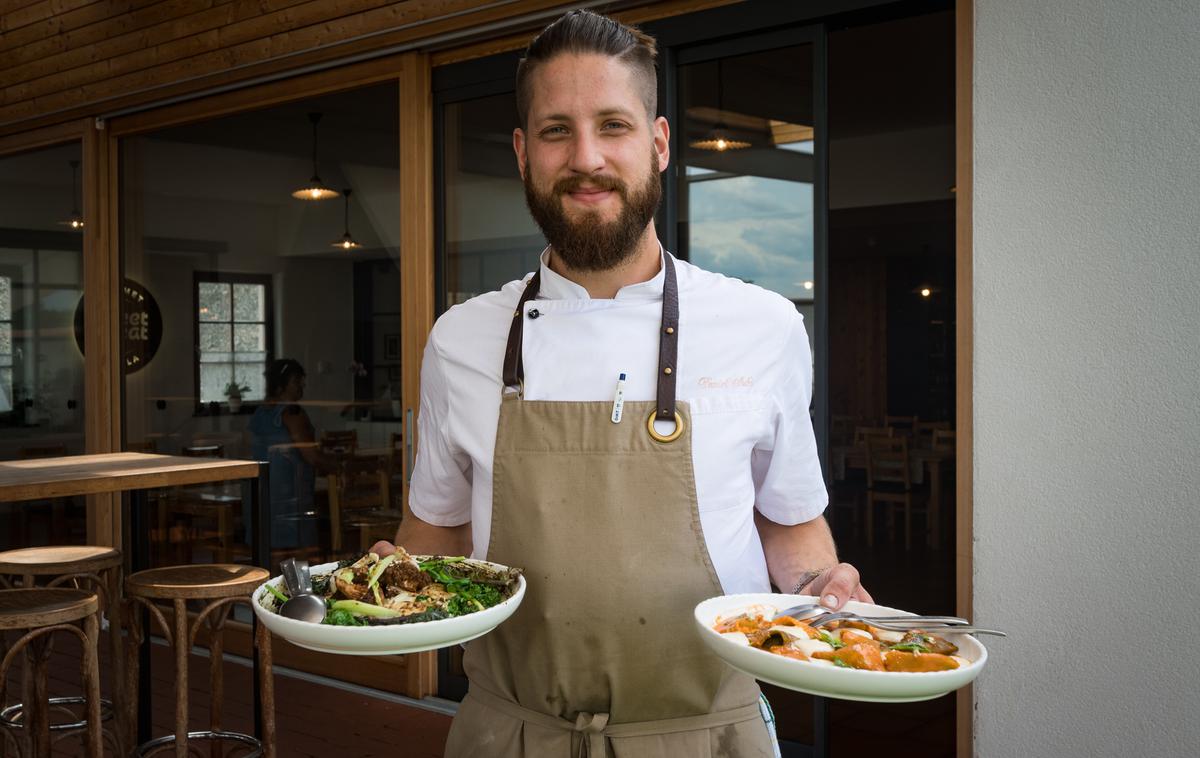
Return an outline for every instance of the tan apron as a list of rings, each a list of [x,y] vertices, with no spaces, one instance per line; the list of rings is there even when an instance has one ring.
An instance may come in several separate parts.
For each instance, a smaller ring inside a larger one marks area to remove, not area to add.
[[[452,758],[681,758],[773,756],[773,746],[759,711],[757,684],[707,652],[694,626],[693,607],[701,600],[722,593],[704,541],[698,512],[687,407],[674,401],[679,299],[671,257],[666,255],[658,402],[627,402],[621,424],[610,422],[610,402],[526,401],[519,392],[503,395],[495,444],[492,520],[487,559],[525,568],[528,590],[520,609],[494,632],[469,644],[464,661],[471,687],[452,725],[445,754]],[[521,341],[524,305],[538,292],[539,276],[534,274],[514,315],[505,367],[505,386],[522,388]],[[650,413],[664,420],[677,418],[683,433],[671,443],[654,440],[647,429]]]

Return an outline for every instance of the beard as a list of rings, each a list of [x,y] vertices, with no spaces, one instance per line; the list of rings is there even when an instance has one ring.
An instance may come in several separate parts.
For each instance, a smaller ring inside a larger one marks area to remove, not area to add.
[[[548,192],[543,192],[533,185],[531,173],[527,170],[524,181],[526,201],[531,214],[555,252],[568,268],[579,271],[605,271],[618,267],[633,255],[644,231],[657,210],[661,197],[657,157],[652,151],[649,169],[642,184],[631,189],[618,178],[606,176],[585,177],[576,175],[558,180]],[[562,197],[584,185],[615,192],[621,200],[621,208],[616,218],[606,223],[597,211],[585,211],[572,218],[564,210]]]

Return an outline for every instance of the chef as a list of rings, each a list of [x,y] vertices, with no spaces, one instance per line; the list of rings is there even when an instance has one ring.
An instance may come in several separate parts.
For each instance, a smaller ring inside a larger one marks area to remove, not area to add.
[[[809,415],[813,368],[804,324],[792,303],[776,294],[678,261],[660,245],[652,223],[669,154],[669,123],[656,115],[655,42],[637,30],[587,11],[573,11],[535,37],[518,69],[516,91],[520,123],[512,139],[530,210],[549,242],[536,272],[445,312],[430,335],[422,363],[420,434],[407,517],[395,538],[411,552],[474,556],[524,568],[529,587],[521,608],[495,631],[468,644],[464,660],[471,687],[453,723],[445,752],[452,758],[774,756],[755,682],[707,652],[693,627],[692,610],[699,601],[715,595],[780,589],[819,595],[829,608],[869,598],[852,566],[840,563],[822,513],[827,502]],[[382,542],[372,549],[385,555],[394,548]]]

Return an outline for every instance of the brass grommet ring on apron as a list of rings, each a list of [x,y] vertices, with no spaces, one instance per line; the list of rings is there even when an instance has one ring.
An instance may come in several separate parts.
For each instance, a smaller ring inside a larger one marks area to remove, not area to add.
[[[647,422],[647,430],[652,439],[661,443],[670,443],[675,441],[682,435],[685,428],[683,418],[679,412],[675,411],[674,415],[676,427],[673,432],[667,435],[660,434],[656,429],[654,423],[658,413],[652,411],[648,417]]]

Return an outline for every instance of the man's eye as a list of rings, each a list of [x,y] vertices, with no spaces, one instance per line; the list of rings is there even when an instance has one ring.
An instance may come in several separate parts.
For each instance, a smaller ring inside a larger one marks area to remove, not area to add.
[[[607,122],[603,125],[603,129],[611,131],[616,130],[626,129],[627,125],[622,122],[612,121],[611,122]]]
[[[552,126],[541,131],[541,136],[545,137],[552,136],[558,136],[566,134],[566,130],[565,127],[559,126]]]

